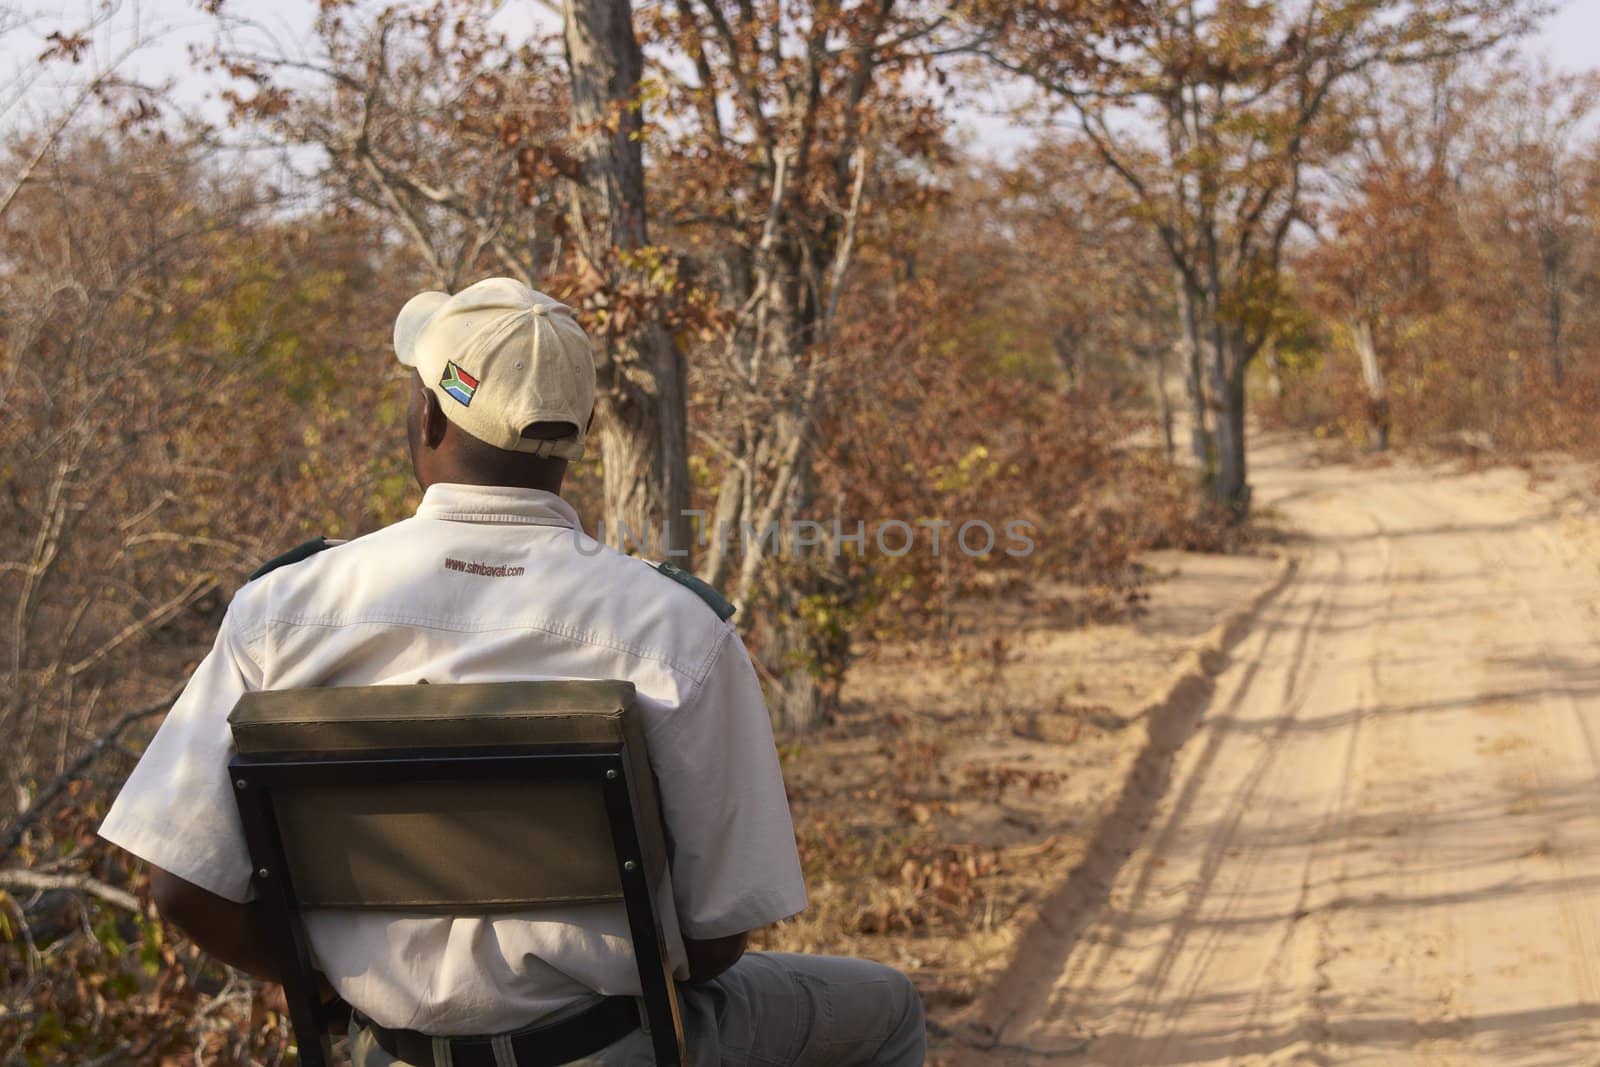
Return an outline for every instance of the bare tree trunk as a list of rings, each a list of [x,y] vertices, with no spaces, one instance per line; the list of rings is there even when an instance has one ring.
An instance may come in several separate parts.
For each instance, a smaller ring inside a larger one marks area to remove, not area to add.
[[[804,545],[796,535],[811,512],[813,485],[811,418],[817,399],[818,372],[810,346],[819,329],[817,306],[805,303],[806,290],[799,281],[803,265],[797,251],[785,244],[773,261],[763,345],[759,341],[754,355],[766,365],[784,400],[780,408],[751,428],[750,436],[759,442],[751,462],[770,471],[770,479],[762,488],[764,498],[744,510],[760,532],[776,529],[777,551],[768,551],[758,538],[745,545],[734,588],[741,601],[761,597],[767,629],[761,644],[761,658],[769,665],[768,694],[774,722],[782,729],[801,733],[827,721],[834,709],[821,683],[828,665],[814,622],[803,610],[805,601],[824,588],[823,575],[832,564],[817,544]]]
[[[1080,342],[1081,338],[1079,331],[1069,326],[1063,326],[1054,331],[1051,336],[1052,350],[1058,370],[1064,379],[1063,393],[1071,394],[1080,389],[1083,371]]]
[[[1277,355],[1275,342],[1269,340],[1263,349],[1263,355],[1268,375],[1268,392],[1275,401],[1281,399],[1284,389],[1282,378],[1281,363]]]
[[[1175,446],[1171,403],[1166,387],[1167,360],[1165,350],[1158,346],[1154,350],[1153,358],[1148,361],[1151,372],[1151,388],[1156,404],[1163,445],[1163,452],[1167,465],[1172,465],[1175,459]]]
[[[624,339],[603,342],[597,356],[599,414],[607,529],[615,544],[625,528],[638,538],[649,531],[663,539],[657,551],[685,558],[691,550],[685,373],[684,359],[668,331],[656,320],[647,322]],[[566,53],[572,81],[573,124],[582,137],[585,183],[573,199],[574,226],[583,254],[608,283],[616,283],[631,268],[618,260],[617,251],[635,251],[648,246],[639,97],[642,57],[632,26],[631,0],[566,0],[563,9]]]
[[[1360,362],[1367,395],[1367,417],[1372,451],[1383,452],[1388,449],[1390,427],[1385,379],[1378,359],[1371,320],[1363,315],[1352,324],[1352,337]]]
[[[1208,362],[1209,383],[1218,403],[1216,430],[1217,466],[1212,488],[1213,497],[1242,517],[1248,510],[1251,496],[1247,478],[1245,416],[1245,373],[1247,362],[1240,339],[1219,328],[1215,345]]]
[[[1565,251],[1554,237],[1541,241],[1545,248],[1540,258],[1546,295],[1545,315],[1551,378],[1558,388],[1563,385],[1565,373],[1565,325],[1563,284]]]
[[[1550,293],[1548,313],[1549,335],[1552,380],[1557,387],[1563,386],[1565,373],[1565,352],[1564,313],[1562,295],[1558,288]]]
[[[1176,278],[1176,289],[1185,358],[1184,368],[1186,393],[1189,401],[1191,423],[1190,432],[1192,453],[1200,469],[1208,478],[1214,466],[1214,442],[1210,429],[1205,392],[1205,343],[1202,335],[1196,296],[1180,272]]]

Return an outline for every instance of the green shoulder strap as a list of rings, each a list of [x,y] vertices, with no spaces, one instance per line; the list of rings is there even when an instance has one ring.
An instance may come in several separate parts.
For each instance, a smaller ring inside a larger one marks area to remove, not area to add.
[[[735,614],[737,608],[720,594],[715,588],[692,574],[669,562],[662,562],[656,565],[658,572],[686,587],[710,607],[716,614],[719,619],[725,621]]]
[[[337,540],[330,540],[319,536],[269,560],[249,575],[247,582],[256,580],[279,568],[299,562],[332,547],[345,542]]]

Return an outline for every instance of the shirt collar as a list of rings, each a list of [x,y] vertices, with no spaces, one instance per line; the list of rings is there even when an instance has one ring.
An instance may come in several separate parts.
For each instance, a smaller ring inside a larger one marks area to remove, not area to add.
[[[578,529],[580,525],[576,511],[560,496],[546,491],[516,487],[471,485],[454,483],[435,483],[427,489],[416,513],[417,517],[449,521],[518,524]]]

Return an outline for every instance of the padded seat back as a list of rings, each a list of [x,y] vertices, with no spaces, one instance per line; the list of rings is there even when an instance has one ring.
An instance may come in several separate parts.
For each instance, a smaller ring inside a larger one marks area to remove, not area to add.
[[[425,788],[389,782],[279,785],[273,800],[296,900],[304,908],[370,908],[474,914],[519,910],[540,905],[622,901],[623,895],[600,781],[572,776],[534,780],[460,780],[429,783]],[[640,845],[651,880],[657,883],[666,858],[652,780],[628,682],[599,681],[364,687],[255,692],[242,698],[229,719],[239,755],[252,760],[400,755],[408,753],[555,754],[623,750],[638,788]]]
[[[283,690],[245,694],[229,716],[236,752],[229,765],[260,892],[304,1067],[329,1067],[328,1008],[320,1000],[301,914],[304,909],[392,909],[460,915],[522,911],[546,905],[617,901],[625,909],[657,1064],[678,1065],[685,1059],[681,1018],[661,916],[672,916],[673,902],[664,896],[668,851],[631,682],[576,681]]]

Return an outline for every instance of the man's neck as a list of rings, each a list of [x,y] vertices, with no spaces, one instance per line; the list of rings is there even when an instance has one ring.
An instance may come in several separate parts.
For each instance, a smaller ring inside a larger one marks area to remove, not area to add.
[[[552,465],[559,464],[560,469],[529,470],[523,473],[499,472],[483,472],[454,465],[448,465],[439,470],[428,472],[426,476],[419,476],[419,482],[424,491],[434,484],[456,484],[480,486],[532,489],[559,495],[565,476],[566,461],[561,460],[544,461]]]

